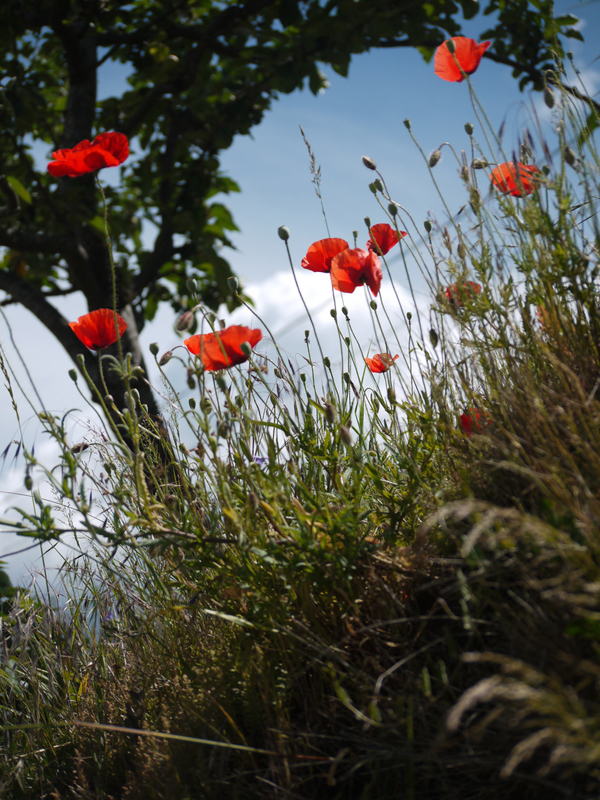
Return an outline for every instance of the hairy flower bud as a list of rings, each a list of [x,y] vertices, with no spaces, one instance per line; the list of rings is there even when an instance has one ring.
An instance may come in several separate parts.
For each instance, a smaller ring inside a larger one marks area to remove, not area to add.
[[[472,123],[466,123],[464,127],[466,132],[471,137],[474,131],[474,127]]]
[[[172,356],[172,350],[169,350],[162,355],[158,363],[159,367],[161,367],[165,365],[171,360]]]
[[[431,233],[432,229],[432,225],[430,221],[429,220],[425,220],[424,223],[424,227],[427,233]]]
[[[278,234],[280,239],[284,241],[287,241],[290,237],[290,232],[287,226],[283,225],[278,228]]]
[[[435,149],[431,154],[429,158],[429,167],[432,168],[440,161],[441,157],[441,150],[439,149]]]
[[[410,132],[411,128],[411,123],[410,119],[406,118],[403,122],[404,125]]]
[[[339,429],[340,436],[340,440],[348,447],[352,447],[352,438],[349,430],[345,425],[341,425]]]
[[[377,303],[375,300],[371,300],[370,302],[370,306],[372,310],[376,311],[378,306],[377,307]]]
[[[544,90],[544,101],[548,108],[553,108],[555,103],[554,94],[550,88],[546,86]]]
[[[371,158],[367,156],[363,156],[362,159],[363,164],[369,169],[374,170],[378,169],[377,168],[375,163]]]
[[[577,157],[575,151],[570,147],[568,146],[564,148],[564,157],[566,162],[571,166],[575,166],[577,161]]]
[[[175,324],[175,330],[179,332],[185,332],[190,330],[193,326],[195,322],[195,316],[193,311],[188,310],[182,313],[177,320]]]
[[[191,294],[195,294],[197,291],[198,286],[197,281],[193,278],[187,280],[186,285],[188,290]]]
[[[335,407],[332,403],[326,402],[324,408],[324,412],[326,420],[330,425],[337,423],[338,419],[337,409]]]
[[[228,285],[230,289],[234,293],[238,291],[239,286],[238,279],[234,276],[230,276],[227,280]]]
[[[477,158],[472,161],[471,166],[474,169],[483,169],[489,166],[489,162],[485,159],[484,159]]]
[[[72,381],[77,382],[78,377],[78,373],[75,369],[71,369],[68,371],[69,377],[70,377]]]
[[[369,188],[370,190],[373,194],[377,194],[378,189],[377,188],[376,182],[373,182],[369,184]]]
[[[390,202],[388,206],[388,210],[389,212],[392,216],[396,216],[397,215],[399,210],[398,206],[394,203]]]
[[[154,342],[149,345],[149,349],[152,355],[155,356],[157,355],[159,351],[159,347],[158,343]]]

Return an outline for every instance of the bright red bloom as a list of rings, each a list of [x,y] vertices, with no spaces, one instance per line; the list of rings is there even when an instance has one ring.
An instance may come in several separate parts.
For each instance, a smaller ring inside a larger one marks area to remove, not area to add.
[[[368,250],[373,250],[379,255],[386,255],[389,250],[398,243],[400,237],[404,238],[408,233],[400,230],[400,236],[394,228],[386,223],[381,223],[375,225],[370,228],[370,237],[366,246]]]
[[[516,165],[512,162],[506,162],[496,167],[492,172],[490,177],[492,184],[500,191],[505,194],[509,194],[513,196],[520,197],[527,195],[533,192],[535,188],[537,175],[540,171],[535,165],[525,165],[519,162]]]
[[[434,71],[437,76],[447,81],[460,82],[464,81],[464,75],[458,64],[467,75],[474,73],[478,67],[485,51],[491,46],[491,42],[487,41],[479,44],[473,39],[464,37],[454,37],[450,40],[454,43],[455,50],[454,55],[449,52],[446,41],[437,48],[434,59]]]
[[[185,340],[184,344],[191,353],[200,357],[205,370],[210,371],[222,370],[246,361],[249,357],[241,350],[241,345],[246,342],[253,348],[262,338],[262,332],[258,329],[251,329],[245,326],[234,325],[215,333],[197,334]]]
[[[76,177],[90,173],[102,168],[118,166],[126,160],[129,154],[129,146],[127,137],[123,133],[113,132],[105,132],[97,136],[92,142],[84,140],[72,148],[58,150],[51,155],[55,160],[49,163],[47,167],[49,173],[55,177],[69,176]]]
[[[301,266],[306,269],[316,272],[330,272],[332,259],[341,252],[349,247],[348,242],[340,238],[326,238],[313,243],[309,248],[305,257],[302,259]]]
[[[473,295],[481,293],[482,287],[481,285],[473,281],[466,281],[461,285],[455,283],[445,288],[445,296],[451,303],[455,303],[460,307],[462,304],[462,298],[466,298],[468,301],[472,299]]]
[[[118,335],[115,326],[115,312],[111,309],[104,308],[95,310],[78,318],[77,322],[70,322],[69,326],[81,342],[90,349],[97,350],[102,349],[116,342],[123,334],[127,327],[125,320],[117,313]]]
[[[393,357],[388,353],[380,353],[371,358],[365,358],[365,362],[372,373],[382,373],[388,371],[392,366],[394,361],[398,359],[399,355]]]
[[[333,258],[331,264],[331,277],[333,288],[344,293],[353,293],[356,288],[366,283],[374,296],[378,294],[382,278],[382,272],[379,257],[372,251],[357,248],[344,250]]]
[[[482,427],[482,421],[489,425],[491,421],[488,414],[484,413],[483,417],[477,409],[469,408],[466,413],[461,414],[460,420],[463,433],[469,437],[473,435],[473,433],[481,433]]]

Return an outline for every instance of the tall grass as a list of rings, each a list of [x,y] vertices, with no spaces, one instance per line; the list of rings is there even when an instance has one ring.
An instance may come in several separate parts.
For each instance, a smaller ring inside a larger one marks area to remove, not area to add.
[[[443,229],[417,226],[395,201],[380,174],[371,186],[390,225],[410,233],[400,246],[413,306],[402,309],[388,269],[380,297],[368,301],[380,350],[395,354],[393,316],[405,319],[409,343],[390,370],[372,378],[364,365],[364,333],[353,329],[341,302],[333,310],[340,336],[339,366],[322,354],[315,327],[305,331],[306,367],[298,371],[279,350],[252,351],[246,364],[217,374],[204,371],[194,357],[181,360],[192,395],[184,403],[163,372],[166,420],[156,423],[130,391],[119,417],[126,448],[111,431],[81,455],[69,448],[61,421],[45,413],[40,418],[62,449],[61,468],[45,474],[73,513],[67,525],[38,494],[38,511],[4,527],[51,541],[69,531],[88,543],[62,570],[69,603],[64,609],[21,594],[3,614],[1,691],[3,696],[2,796],[13,798],[197,798],[225,797],[354,798],[533,798],[597,796],[600,761],[599,455],[598,156],[578,109],[555,88],[557,142],[547,143],[528,136],[508,155],[474,100],[479,127],[470,127],[472,154],[457,157],[469,207]],[[490,169],[505,161],[532,163],[539,152],[536,190],[517,198],[488,190]],[[429,290],[430,311],[419,309],[410,280],[419,271]],[[424,155],[424,166],[435,177],[436,158]],[[42,472],[30,453],[28,475]],[[205,329],[216,321],[195,309]],[[128,364],[111,362],[127,376]]]

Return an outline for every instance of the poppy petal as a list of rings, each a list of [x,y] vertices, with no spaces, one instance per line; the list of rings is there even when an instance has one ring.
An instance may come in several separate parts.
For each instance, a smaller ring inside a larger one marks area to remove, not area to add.
[[[491,45],[491,40],[478,44],[475,40],[465,37],[453,37],[447,40],[437,48],[434,60],[434,71],[436,75],[444,80],[452,82],[463,82],[465,72],[468,76],[476,71],[485,52]],[[454,55],[449,52],[447,41],[452,41],[454,45]]]
[[[57,150],[52,154],[54,161],[50,162],[47,167],[49,173],[54,177],[60,177],[65,176],[76,177],[90,173],[102,168],[117,166],[125,161],[129,154],[129,145],[127,137],[123,134],[118,132],[105,132],[97,136],[94,141],[84,140],[78,143],[74,148]]]
[[[506,162],[497,166],[491,173],[490,178],[492,183],[501,193],[513,196],[520,197],[527,195],[533,192],[536,184],[536,180],[539,176],[540,170],[535,165],[526,165],[520,162],[516,164],[513,162]]]
[[[381,353],[376,355],[372,358],[366,357],[365,362],[372,373],[382,373],[388,371],[392,366],[394,361],[398,359],[399,355],[393,357],[388,353]]]
[[[329,272],[331,268],[331,262],[333,258],[341,252],[349,247],[348,242],[340,238],[326,238],[313,243],[309,248],[305,257],[302,259],[301,266],[306,269],[316,272]]]
[[[251,329],[245,326],[234,325],[215,333],[197,334],[185,340],[184,344],[191,353],[200,357],[206,371],[215,371],[225,369],[248,360],[248,356],[241,350],[241,345],[246,342],[253,348],[262,338],[262,332],[258,329]]]
[[[356,288],[366,283],[374,296],[378,295],[382,278],[382,272],[379,258],[374,252],[357,248],[353,249],[346,249],[333,258],[331,264],[331,276],[333,288],[344,293],[353,293]]]
[[[81,342],[90,349],[97,350],[102,349],[116,342],[118,338],[122,336],[127,327],[125,320],[118,314],[116,315],[118,328],[118,336],[115,327],[115,314],[113,309],[97,309],[78,318],[77,322],[70,322],[69,326]]]
[[[402,239],[408,234],[403,231],[398,232],[387,223],[380,223],[373,226],[369,229],[370,237],[366,246],[368,250],[373,250],[380,255],[386,255],[392,247],[396,245],[401,237]]]

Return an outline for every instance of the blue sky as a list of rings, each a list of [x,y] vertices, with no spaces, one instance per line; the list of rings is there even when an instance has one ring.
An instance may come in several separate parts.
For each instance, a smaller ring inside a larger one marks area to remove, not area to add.
[[[271,329],[282,334],[280,340],[292,358],[303,352],[304,331],[308,326],[276,228],[284,223],[291,231],[290,248],[297,268],[310,243],[328,235],[311,179],[308,154],[298,127],[302,126],[322,170],[322,191],[331,234],[350,240],[354,229],[359,230],[359,247],[366,241],[365,215],[375,223],[384,219],[368,186],[374,175],[362,165],[361,156],[368,155],[377,163],[396,202],[406,207],[419,226],[430,215],[444,223],[445,212],[422,159],[402,121],[409,117],[416,138],[427,155],[446,141],[459,151],[470,146],[463,124],[471,121],[480,135],[466,84],[454,84],[439,80],[417,52],[403,49],[370,52],[354,59],[347,79],[325,69],[331,86],[316,98],[308,90],[281,97],[251,136],[238,137],[231,148],[222,155],[222,170],[239,183],[242,191],[225,199],[241,231],[231,237],[237,249],[224,253]],[[100,426],[93,410],[88,409],[67,375],[72,363],[39,323],[24,310],[9,306],[4,310],[22,356],[31,369],[45,406],[56,413],[78,408],[74,442],[89,435]],[[539,96],[520,93],[509,68],[484,60],[471,81],[496,130],[505,122],[504,142],[509,153],[525,127],[535,129],[539,118],[543,135],[553,138],[553,120]],[[557,12],[580,16],[585,43],[568,42],[589,93],[596,96],[600,87],[600,3],[558,2]],[[299,279],[326,350],[335,355],[338,339],[330,316],[331,294],[327,276],[300,271]],[[434,172],[453,214],[467,201],[450,148],[443,148],[444,155]],[[28,504],[21,463],[0,465],[0,511],[13,504]],[[173,330],[172,310],[165,308],[141,335],[146,354],[151,341],[158,341],[162,352],[182,341]],[[51,466],[56,451],[42,436],[34,412],[16,389],[28,445],[36,444],[36,453]],[[355,329],[364,331],[365,347],[368,351],[372,334],[364,297],[359,291],[343,299],[351,310]],[[19,434],[16,421],[5,393],[0,421],[0,450]],[[28,383],[8,336],[6,322],[0,318],[0,341],[19,380]],[[100,85],[101,94],[113,94],[125,80],[122,71],[106,65]],[[17,579],[38,560],[40,552],[11,558],[8,571]],[[62,299],[58,305],[71,320],[87,311],[77,295]],[[390,267],[398,270],[395,281],[408,310],[412,303],[400,265],[392,257]],[[415,271],[416,300],[425,312],[431,300],[428,288]],[[249,311],[237,311],[228,321],[256,325]],[[0,555],[13,551],[19,543],[2,533]],[[476,19],[465,32],[477,39],[488,21]],[[174,365],[169,377],[181,387],[186,379],[181,366]],[[406,333],[398,313],[397,337],[403,342]],[[117,180],[118,170],[106,171],[104,179]]]

